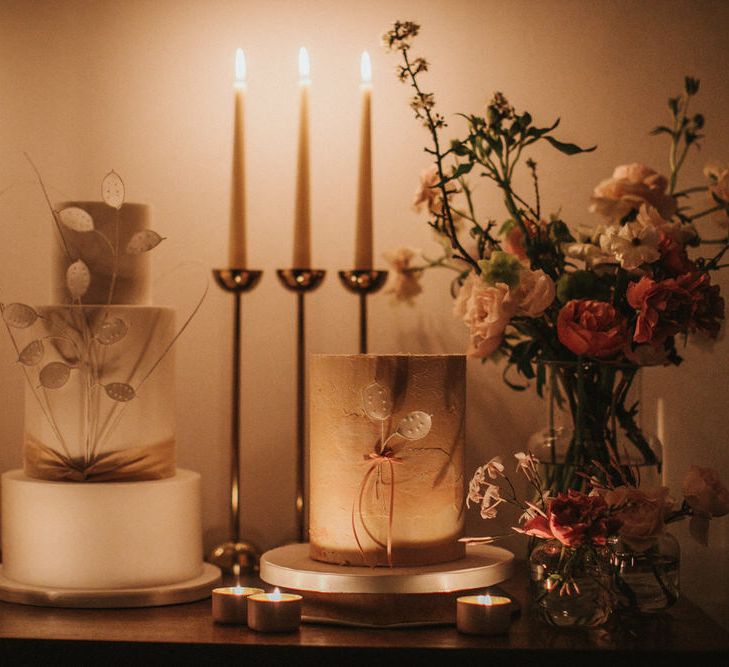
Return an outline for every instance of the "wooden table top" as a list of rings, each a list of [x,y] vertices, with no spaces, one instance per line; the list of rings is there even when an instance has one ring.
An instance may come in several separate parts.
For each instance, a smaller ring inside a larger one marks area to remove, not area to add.
[[[523,612],[512,624],[507,637],[477,637],[462,635],[452,626],[405,629],[363,629],[326,625],[304,624],[299,632],[285,635],[259,634],[244,627],[213,624],[210,600],[189,604],[152,608],[103,610],[57,609],[0,603],[0,664],[60,664],[73,660],[78,664],[97,664],[102,661],[177,664],[224,664],[245,659],[255,665],[276,664],[311,665],[402,664],[402,660],[421,662],[428,658],[444,659],[449,664],[486,664],[485,658],[494,665],[573,664],[607,665],[650,664],[676,654],[701,660],[702,664],[724,663],[729,656],[729,634],[684,597],[667,613],[632,622],[614,620],[604,627],[587,630],[560,631],[547,626],[535,616],[529,605],[525,563],[517,563],[515,576],[501,587],[521,603]]]

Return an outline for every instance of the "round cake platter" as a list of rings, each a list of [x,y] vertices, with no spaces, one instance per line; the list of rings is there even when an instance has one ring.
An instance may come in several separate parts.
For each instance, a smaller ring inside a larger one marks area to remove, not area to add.
[[[151,587],[123,589],[75,589],[38,587],[17,582],[5,577],[0,564],[0,600],[7,602],[38,606],[73,608],[126,608],[159,606],[188,603],[209,597],[213,588],[220,584],[222,579],[220,569],[208,563],[204,563],[200,576],[186,581]]]
[[[456,596],[485,592],[512,577],[514,556],[509,550],[494,546],[468,545],[464,559],[434,565],[411,567],[384,567],[338,566],[309,559],[309,544],[289,544],[266,552],[260,561],[260,577],[265,582],[289,592],[297,592],[303,596],[303,620],[307,622],[372,627],[406,627],[455,623]]]

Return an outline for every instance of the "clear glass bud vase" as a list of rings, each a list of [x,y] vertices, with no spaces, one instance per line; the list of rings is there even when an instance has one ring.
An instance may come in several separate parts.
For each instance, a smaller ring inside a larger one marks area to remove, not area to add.
[[[557,540],[548,540],[537,543],[530,556],[530,572],[531,586],[534,602],[541,618],[550,625],[563,628],[600,626],[607,621],[614,607],[614,596],[611,590],[611,579],[610,548],[597,546],[570,548],[566,547]]]
[[[544,398],[547,410],[546,426],[529,439],[529,449],[539,459],[545,486],[552,493],[588,489],[588,481],[581,473],[595,474],[603,479],[606,471],[613,476],[613,483],[621,484],[624,478],[634,485],[660,486],[662,451],[660,442],[642,429],[640,417],[640,368],[634,365],[582,360],[561,362],[543,361],[538,364],[538,391]]]
[[[618,539],[612,544],[613,582],[619,608],[626,611],[644,613],[654,613],[666,610],[678,601],[679,591],[680,545],[676,539],[670,532],[664,532],[639,540]]]

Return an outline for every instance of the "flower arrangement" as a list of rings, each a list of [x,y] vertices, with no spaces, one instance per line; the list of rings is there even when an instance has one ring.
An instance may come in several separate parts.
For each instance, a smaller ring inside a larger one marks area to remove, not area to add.
[[[624,474],[622,466],[613,463],[614,471],[606,471],[599,477],[582,473],[591,488],[590,493],[572,490],[552,495],[545,487],[539,471],[539,461],[530,453],[516,453],[516,471],[525,477],[535,500],[521,498],[500,456],[477,468],[469,486],[467,505],[478,503],[482,519],[494,519],[503,504],[516,506],[521,513],[514,530],[543,542],[531,552],[532,579],[537,601],[549,621],[565,611],[562,605],[580,609],[594,621],[606,617],[602,612],[593,618],[594,611],[618,602],[627,609],[653,611],[671,606],[678,598],[679,548],[674,538],[665,532],[666,525],[690,517],[691,535],[705,546],[708,542],[708,528],[710,519],[729,514],[729,492],[713,469],[691,466],[683,483],[683,501],[677,510],[667,487],[638,489]],[[498,536],[463,538],[464,542],[486,544],[493,542]],[[586,601],[560,600],[566,596],[579,597],[592,589],[592,597]],[[619,478],[619,486],[601,480]]]
[[[399,276],[394,295],[410,300],[418,291],[418,277],[427,269],[442,267],[454,270],[455,313],[469,331],[468,354],[481,360],[505,358],[504,379],[511,388],[523,390],[533,381],[540,396],[547,392],[570,417],[571,425],[558,449],[561,434],[553,423],[543,437],[553,463],[568,466],[545,480],[549,489],[583,488],[585,481],[578,473],[600,462],[602,471],[611,470],[610,461],[617,461],[623,475],[633,475],[637,465],[660,466],[660,452],[639,427],[638,406],[629,393],[641,366],[680,364],[679,343],[693,336],[716,340],[724,318],[724,300],[711,274],[729,265],[724,258],[729,248],[729,170],[709,165],[705,184],[679,188],[679,177],[687,155],[703,140],[704,117],[690,109],[699,90],[699,81],[687,76],[683,93],[668,100],[672,123],[656,127],[652,134],[670,139],[668,177],[640,163],[622,165],[595,187],[589,209],[602,217],[599,225],[588,232],[570,228],[558,214],[547,215],[542,201],[537,163],[526,155],[534,144],[547,144],[569,157],[592,151],[554,137],[560,121],[538,126],[528,111],[517,111],[503,94],[495,93],[482,114],[460,114],[467,131],[444,146],[445,117],[436,110],[434,95],[421,85],[430,64],[411,50],[420,27],[412,22],[397,22],[384,36],[385,47],[401,54],[398,76],[413,89],[410,106],[430,134],[431,144],[425,149],[434,162],[422,175],[414,206],[427,212],[429,225],[441,242],[441,255],[417,261],[407,248],[394,254],[393,268]],[[506,212],[505,221],[479,219],[467,177],[476,174],[492,182],[500,192]],[[712,217],[727,228],[727,238],[707,238],[696,223]],[[516,191],[515,174],[525,168],[532,184],[532,192]],[[699,254],[698,247],[714,249],[707,254]]]

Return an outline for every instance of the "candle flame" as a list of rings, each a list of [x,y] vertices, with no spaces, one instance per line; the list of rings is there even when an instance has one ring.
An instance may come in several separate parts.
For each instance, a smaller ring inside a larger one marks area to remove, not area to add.
[[[239,85],[245,83],[246,79],[247,71],[245,53],[241,48],[237,48],[235,55],[235,82]]]
[[[488,605],[492,605],[493,603],[491,596],[488,594],[484,595],[478,595],[477,600],[478,604]]]
[[[372,68],[370,56],[368,52],[364,51],[361,55],[361,83],[368,84],[372,82]]]
[[[310,81],[310,61],[308,52],[305,47],[300,47],[298,57],[300,82],[303,83]]]
[[[269,599],[272,601],[280,601],[281,599],[281,593],[278,587],[276,587],[273,592],[274,593],[270,594]]]
[[[237,586],[232,587],[231,592],[236,595],[240,595],[243,594],[244,590],[240,585],[235,585]]]

